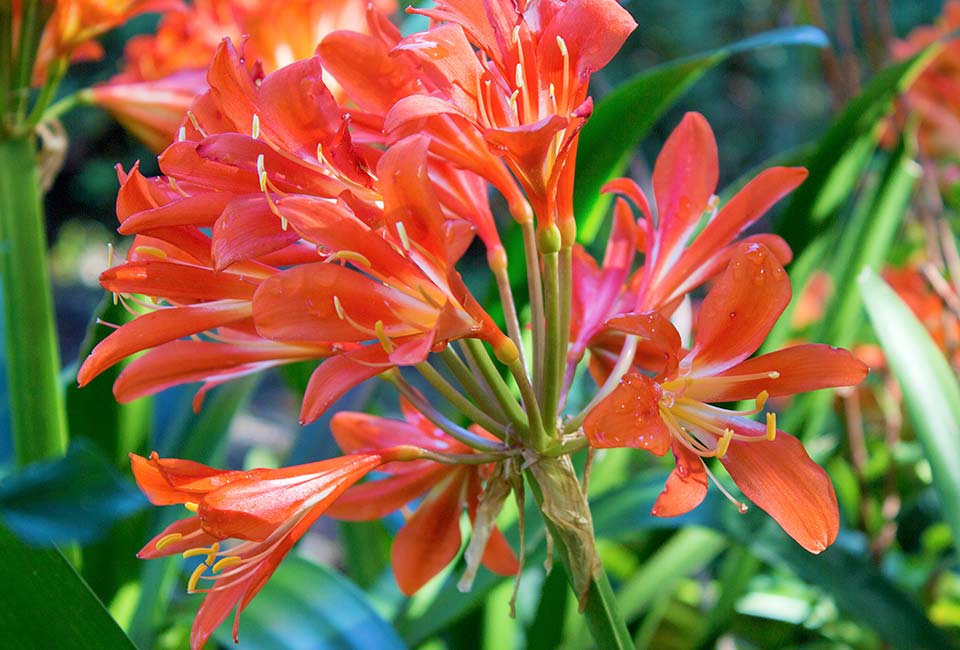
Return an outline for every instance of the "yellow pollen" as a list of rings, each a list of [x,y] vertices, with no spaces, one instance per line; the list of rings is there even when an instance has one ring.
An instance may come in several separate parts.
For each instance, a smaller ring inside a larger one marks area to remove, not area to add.
[[[187,112],[187,116],[189,120],[195,129],[201,135],[205,137],[206,134],[200,126],[193,112],[189,110]]]
[[[775,439],[777,431],[776,418],[776,414],[768,412],[766,415],[766,426],[767,440],[772,441]]]
[[[150,246],[139,246],[136,248],[136,252],[141,255],[146,255],[158,258],[159,259],[165,259],[168,257],[165,251],[159,248]]]
[[[333,295],[333,300],[334,306],[338,316],[341,320],[345,320],[345,313],[342,305],[337,295]]]
[[[187,589],[188,593],[195,593],[197,584],[201,577],[209,567],[204,563],[200,563],[194,570],[189,579]]]
[[[719,440],[715,452],[716,458],[722,458],[726,453],[729,447],[730,442],[734,434],[733,429],[724,429],[724,435]]]
[[[384,324],[382,320],[378,320],[375,325],[375,330],[377,338],[385,352],[389,354],[393,352],[395,347],[386,334]]]
[[[404,225],[402,221],[397,221],[395,226],[399,237],[400,237],[403,248],[408,252],[411,250],[410,242]]]
[[[566,58],[568,57],[568,51],[567,46],[564,39],[559,34],[556,37],[557,44],[563,57]]]
[[[185,141],[186,137],[185,128],[184,126],[180,126],[178,130],[177,139],[178,142],[182,142]]]
[[[367,257],[358,252],[346,250],[342,250],[335,253],[328,258],[330,260],[342,259],[356,263],[368,267],[373,266]]]
[[[756,407],[756,411],[758,412],[763,409],[769,397],[769,393],[765,390],[762,390],[757,396],[755,401]]]
[[[773,379],[777,379],[780,377],[780,373],[777,371],[772,371],[767,374],[768,378]]]
[[[221,559],[214,564],[212,568],[212,573],[218,573],[224,569],[242,563],[243,559],[238,556],[228,556]]]
[[[251,132],[251,137],[254,139],[258,139],[260,134],[260,119],[258,114],[254,114],[252,119]]]
[[[264,154],[259,154],[257,158],[256,165],[259,179],[260,187],[260,191],[264,193],[267,191],[266,184],[267,178],[265,170],[264,159]]]
[[[161,551],[167,546],[173,543],[180,541],[184,536],[180,533],[171,533],[164,536],[158,540],[155,544],[155,548],[157,551]]]
[[[188,510],[195,513],[198,511],[198,504],[194,502],[185,502],[184,507]]]
[[[187,550],[182,553],[182,557],[186,559],[198,556],[205,556],[205,563],[209,565],[213,564],[214,560],[220,549],[220,542],[215,542],[209,547],[200,547]]]

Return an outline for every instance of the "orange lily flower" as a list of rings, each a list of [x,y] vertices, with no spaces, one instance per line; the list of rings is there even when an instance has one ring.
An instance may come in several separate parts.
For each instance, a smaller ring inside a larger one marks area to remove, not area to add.
[[[99,59],[103,54],[102,49],[93,39],[142,13],[174,11],[183,7],[181,0],[57,0],[53,3],[48,0],[44,4],[53,5],[53,10],[44,26],[34,68],[35,81],[45,78],[48,66],[56,59]],[[22,3],[18,0],[13,1],[14,26],[18,24],[22,14]]]
[[[387,462],[417,458],[418,452],[408,447],[347,456],[283,469],[255,469],[247,471],[220,470],[187,460],[159,458],[155,451],[148,459],[131,453],[132,468],[139,487],[155,505],[182,504],[197,515],[172,524],[144,546],[137,556],[146,559],[178,554],[205,558],[193,572],[188,583],[188,592],[206,594],[194,621],[190,643],[193,650],[201,648],[214,631],[236,607],[232,634],[237,641],[240,614],[263,586],[292,547],[343,492],[368,473]],[[201,581],[213,581],[208,588],[197,588]],[[221,547],[221,543],[233,539],[234,545]]]
[[[446,465],[425,460],[408,463],[387,465],[380,469],[389,477],[353,486],[326,513],[332,517],[344,520],[363,521],[381,518],[425,494],[424,499],[394,538],[391,552],[394,574],[403,594],[412,595],[454,560],[461,547],[460,518],[465,508],[472,522],[476,515],[483,482],[493,469],[493,465]],[[331,421],[331,430],[340,448],[346,453],[360,453],[385,445],[407,445],[447,454],[473,454],[475,450],[448,436],[407,403],[403,401],[402,408],[405,422],[353,412],[338,412]],[[517,558],[500,531],[494,527],[483,553],[482,564],[499,575],[515,575],[519,569]],[[497,440],[477,426],[471,431],[491,440]]]
[[[418,56],[433,93],[413,95],[399,101],[388,116],[387,131],[417,129],[425,121],[438,149],[452,150],[469,143],[471,148],[459,154],[459,163],[482,174],[498,187],[498,170],[486,159],[490,152],[502,156],[530,199],[541,228],[554,224],[557,216],[573,229],[572,184],[577,135],[593,109],[587,91],[590,75],[607,64],[637,24],[615,0],[572,0],[562,3],[517,3],[510,0],[485,0],[481,2],[446,1],[431,9],[410,9],[444,23],[404,39],[395,49]],[[479,136],[486,146],[481,148],[478,137],[467,143],[447,121],[431,119],[443,115]]]
[[[801,345],[748,359],[763,341],[791,298],[790,282],[775,253],[757,243],[740,245],[729,265],[704,300],[696,325],[697,339],[692,349],[685,354],[674,326],[657,313],[630,313],[611,320],[608,326],[643,338],[660,351],[660,369],[655,378],[633,372],[588,415],[583,428],[592,447],[637,447],[661,456],[671,449],[677,463],[651,513],[658,516],[679,516],[697,506],[706,494],[710,472],[704,460],[717,457],[747,498],[771,515],[789,535],[810,552],[818,553],[834,542],[839,526],[836,496],[827,474],[809,458],[797,438],[776,429],[775,415],[768,412],[766,425],[747,417],[762,411],[767,398],[832,387],[857,385],[869,370],[847,351],[816,344]],[[748,411],[729,411],[709,404],[755,398],[756,409]]]
[[[763,234],[737,239],[772,206],[799,185],[808,176],[804,168],[775,167],[766,170],[743,187],[721,208],[715,193],[719,171],[716,141],[709,125],[701,113],[687,113],[668,138],[655,163],[652,180],[656,202],[656,219],[644,192],[631,179],[623,178],[609,182],[603,190],[621,194],[634,204],[642,216],[634,222],[627,200],[618,197],[614,210],[614,221],[603,262],[599,266],[581,246],[574,249],[573,317],[567,375],[569,379],[588,346],[596,353],[590,360],[595,373],[601,378],[623,345],[623,335],[605,328],[604,323],[615,314],[631,311],[672,313],[684,296],[722,271],[741,242],[758,242],[775,252],[782,264],[788,263],[792,255],[788,245],[777,235]],[[631,272],[637,250],[645,255],[642,267],[636,273]],[[641,342],[639,356],[645,355],[645,344]]]
[[[137,234],[134,250],[158,255],[164,259],[133,259],[102,274],[103,287],[118,293],[138,292],[165,302],[163,315],[148,314],[165,328],[138,318],[109,337],[81,367],[81,384],[130,353],[161,345],[126,369],[115,389],[130,399],[178,382],[204,379],[208,386],[260,368],[306,358],[325,359],[309,382],[301,414],[303,422],[312,421],[349,388],[394,366],[417,364],[451,340],[468,336],[486,339],[500,354],[514,347],[469,292],[454,267],[477,231],[492,251],[502,250],[482,184],[474,175],[435,159],[421,135],[396,143],[387,153],[351,138],[349,120],[324,83],[318,58],[299,61],[260,79],[227,40],[220,48],[207,74],[211,89],[194,102],[177,140],[159,158],[167,178],[145,179],[135,171],[124,178],[118,205],[122,233]],[[190,364],[172,364],[173,355],[189,348],[180,337],[207,333]]]

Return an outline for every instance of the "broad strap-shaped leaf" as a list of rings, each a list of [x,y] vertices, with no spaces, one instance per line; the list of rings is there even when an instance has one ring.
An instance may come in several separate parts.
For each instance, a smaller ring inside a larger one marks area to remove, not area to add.
[[[5,587],[0,593],[0,627],[3,631],[4,642],[16,647],[47,648],[72,648],[78,650],[135,650],[135,646],[124,633],[90,589],[57,549],[32,547],[21,541],[5,528],[0,527],[0,553],[4,559],[0,566],[0,581]]]
[[[945,518],[951,529],[955,546],[960,552],[960,385],[949,364],[928,333],[909,308],[883,280],[871,271],[865,271],[860,278],[860,289],[868,314],[890,366],[899,383],[911,421],[929,462],[934,483]]]
[[[611,198],[600,194],[601,186],[625,172],[633,149],[673,102],[709,70],[734,54],[775,46],[805,45],[823,47],[829,42],[821,30],[808,26],[803,26],[769,31],[712,51],[669,62],[638,74],[618,87],[595,106],[593,113],[581,132],[577,161],[577,184],[575,198],[575,210],[580,226],[581,240],[588,243],[597,235]]]

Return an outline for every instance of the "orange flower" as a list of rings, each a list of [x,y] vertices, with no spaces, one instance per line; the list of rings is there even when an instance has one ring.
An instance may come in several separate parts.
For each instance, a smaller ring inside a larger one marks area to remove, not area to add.
[[[678,333],[667,320],[655,313],[630,313],[611,320],[608,326],[644,338],[660,352],[660,369],[655,379],[639,373],[629,374],[588,416],[583,427],[592,447],[637,447],[662,456],[671,448],[677,465],[651,512],[658,516],[678,516],[699,505],[706,493],[710,472],[703,459],[718,458],[747,497],[776,520],[788,534],[810,552],[819,553],[834,541],[839,527],[836,497],[829,479],[820,467],[811,461],[796,438],[776,429],[775,415],[768,413],[766,426],[747,417],[762,411],[767,398],[826,388],[856,385],[867,375],[867,368],[848,352],[823,345],[801,345],[748,359],[763,341],[791,298],[790,282],[775,253],[759,244],[739,245],[730,264],[703,301],[696,325],[697,339],[692,349],[684,355]],[[730,411],[709,404],[756,398],[756,410]]]
[[[960,155],[960,42],[948,37],[960,27],[960,0],[951,0],[945,4],[942,16],[935,25],[918,27],[912,31],[905,41],[899,41],[894,44],[892,55],[896,59],[903,59],[913,55],[939,39],[947,39],[942,50],[921,72],[905,94],[908,111],[919,119],[918,128],[919,147],[924,154],[934,157],[955,157]]]
[[[461,545],[460,524],[461,514],[465,507],[472,522],[475,518],[480,498],[482,482],[493,469],[492,465],[444,465],[424,460],[410,463],[388,465],[382,468],[388,478],[364,483],[348,490],[327,514],[345,520],[365,521],[383,517],[426,493],[423,500],[394,538],[392,549],[392,563],[397,583],[405,594],[412,595],[457,557]],[[474,449],[449,437],[405,401],[402,405],[405,422],[351,412],[338,412],[331,422],[332,432],[342,451],[349,453],[359,453],[385,445],[409,445],[446,454],[473,454]],[[519,569],[517,558],[500,531],[494,527],[482,557],[483,564],[499,575],[514,575]],[[472,427],[473,433],[496,440],[478,427]]]
[[[161,345],[125,370],[115,390],[129,399],[180,381],[205,379],[208,385],[270,365],[308,358],[331,358],[317,369],[308,387],[300,419],[311,421],[349,388],[396,365],[416,365],[451,340],[468,336],[487,340],[498,353],[510,353],[512,345],[468,291],[454,265],[478,232],[493,250],[501,249],[482,184],[475,176],[433,157],[423,136],[412,136],[385,152],[352,138],[350,117],[324,85],[319,58],[298,61],[260,79],[227,40],[218,51],[207,74],[211,89],[195,101],[178,139],[159,158],[166,178],[145,179],[135,171],[126,177],[117,203],[122,232],[139,235],[127,263],[103,273],[102,286],[117,293],[142,293],[165,305],[148,317],[171,326],[158,328],[141,318],[119,329],[93,352],[80,371],[81,384],[130,353]],[[190,345],[205,350],[183,365],[164,352],[183,352],[188,344],[176,338],[207,333],[207,339]]]
[[[237,641],[240,614],[263,586],[295,543],[343,492],[366,474],[387,462],[417,458],[417,451],[406,447],[348,456],[282,469],[257,469],[246,471],[219,470],[187,460],[160,459],[155,451],[149,459],[131,454],[132,468],[138,484],[154,505],[182,504],[197,515],[173,523],[138,552],[139,558],[153,558],[177,554],[205,559],[192,571],[187,590],[206,594],[194,621],[190,643],[193,650],[200,648],[235,607],[233,634]],[[237,541],[233,546],[221,547],[221,543],[230,539]],[[208,588],[197,588],[201,581],[213,581]]]
[[[634,222],[628,202],[619,198],[615,204],[613,225],[602,265],[598,265],[580,246],[574,249],[573,319],[567,376],[569,380],[588,346],[595,352],[590,361],[596,374],[601,378],[623,345],[623,334],[611,331],[603,325],[612,315],[630,311],[672,313],[684,296],[722,271],[741,242],[758,242],[771,249],[784,264],[791,260],[790,247],[777,235],[763,234],[740,238],[774,204],[798,186],[808,176],[804,168],[774,167],[760,173],[720,208],[715,192],[719,173],[716,141],[709,125],[701,113],[687,113],[665,143],[654,165],[653,186],[656,203],[656,220],[644,193],[631,179],[623,178],[610,182],[604,190],[620,193],[634,203],[642,216]],[[645,254],[641,269],[631,275],[636,250]],[[639,354],[644,355],[646,346],[641,341]]]
[[[101,58],[103,51],[93,39],[141,13],[174,11],[183,7],[181,0],[58,0],[52,3],[47,0],[44,4],[54,4],[53,11],[44,27],[35,64],[35,79],[45,78],[47,68],[54,60],[76,58],[88,59]],[[14,1],[14,25],[19,21],[23,4],[18,0]]]
[[[607,64],[637,24],[615,0],[570,0],[566,2],[517,3],[510,0],[486,0],[480,4],[449,0],[432,9],[411,9],[443,23],[427,31],[405,38],[395,49],[417,56],[434,93],[408,96],[393,108],[387,119],[387,131],[418,129],[425,120],[437,151],[444,150],[451,159],[483,175],[510,199],[501,179],[502,170],[489,158],[490,152],[502,157],[525,189],[541,227],[551,226],[558,217],[575,232],[572,210],[572,189],[577,135],[592,111],[592,101],[586,96],[590,75]],[[517,218],[525,216],[512,203]]]
[[[269,2],[265,0],[199,0],[184,10],[166,13],[160,23],[156,34],[137,36],[129,41],[125,49],[126,66],[123,73],[92,89],[92,101],[111,112],[122,124],[154,150],[159,152],[174,140],[179,126],[193,99],[206,89],[206,69],[224,37],[243,43],[247,60],[269,73],[296,61],[312,57],[317,45],[324,36],[337,30],[368,31],[367,13],[370,3],[365,0],[345,0]],[[396,8],[393,0],[382,0],[374,4],[382,11],[391,12]],[[336,86],[331,89],[339,96]]]

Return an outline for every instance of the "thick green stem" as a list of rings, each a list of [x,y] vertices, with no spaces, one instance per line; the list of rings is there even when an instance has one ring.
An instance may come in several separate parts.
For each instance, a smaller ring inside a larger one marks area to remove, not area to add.
[[[8,115],[11,107],[10,102],[12,94],[13,70],[13,40],[12,3],[3,1],[0,5],[0,137],[4,137],[9,128]]]
[[[633,643],[608,579],[595,552],[590,512],[568,457],[557,459],[540,458],[526,472],[528,482],[540,508],[554,544],[554,554],[560,558],[598,648],[602,650],[632,650]]]
[[[550,252],[542,254],[545,306],[545,360],[542,384],[538,386],[542,418],[547,435],[555,434],[560,392],[563,380],[562,376],[566,354],[566,346],[561,338],[561,306],[559,280],[559,256],[557,252]]]
[[[15,455],[19,465],[64,453],[67,442],[67,427],[59,377],[60,363],[47,265],[45,225],[32,137],[0,141],[0,271],[2,275],[8,385]]]

